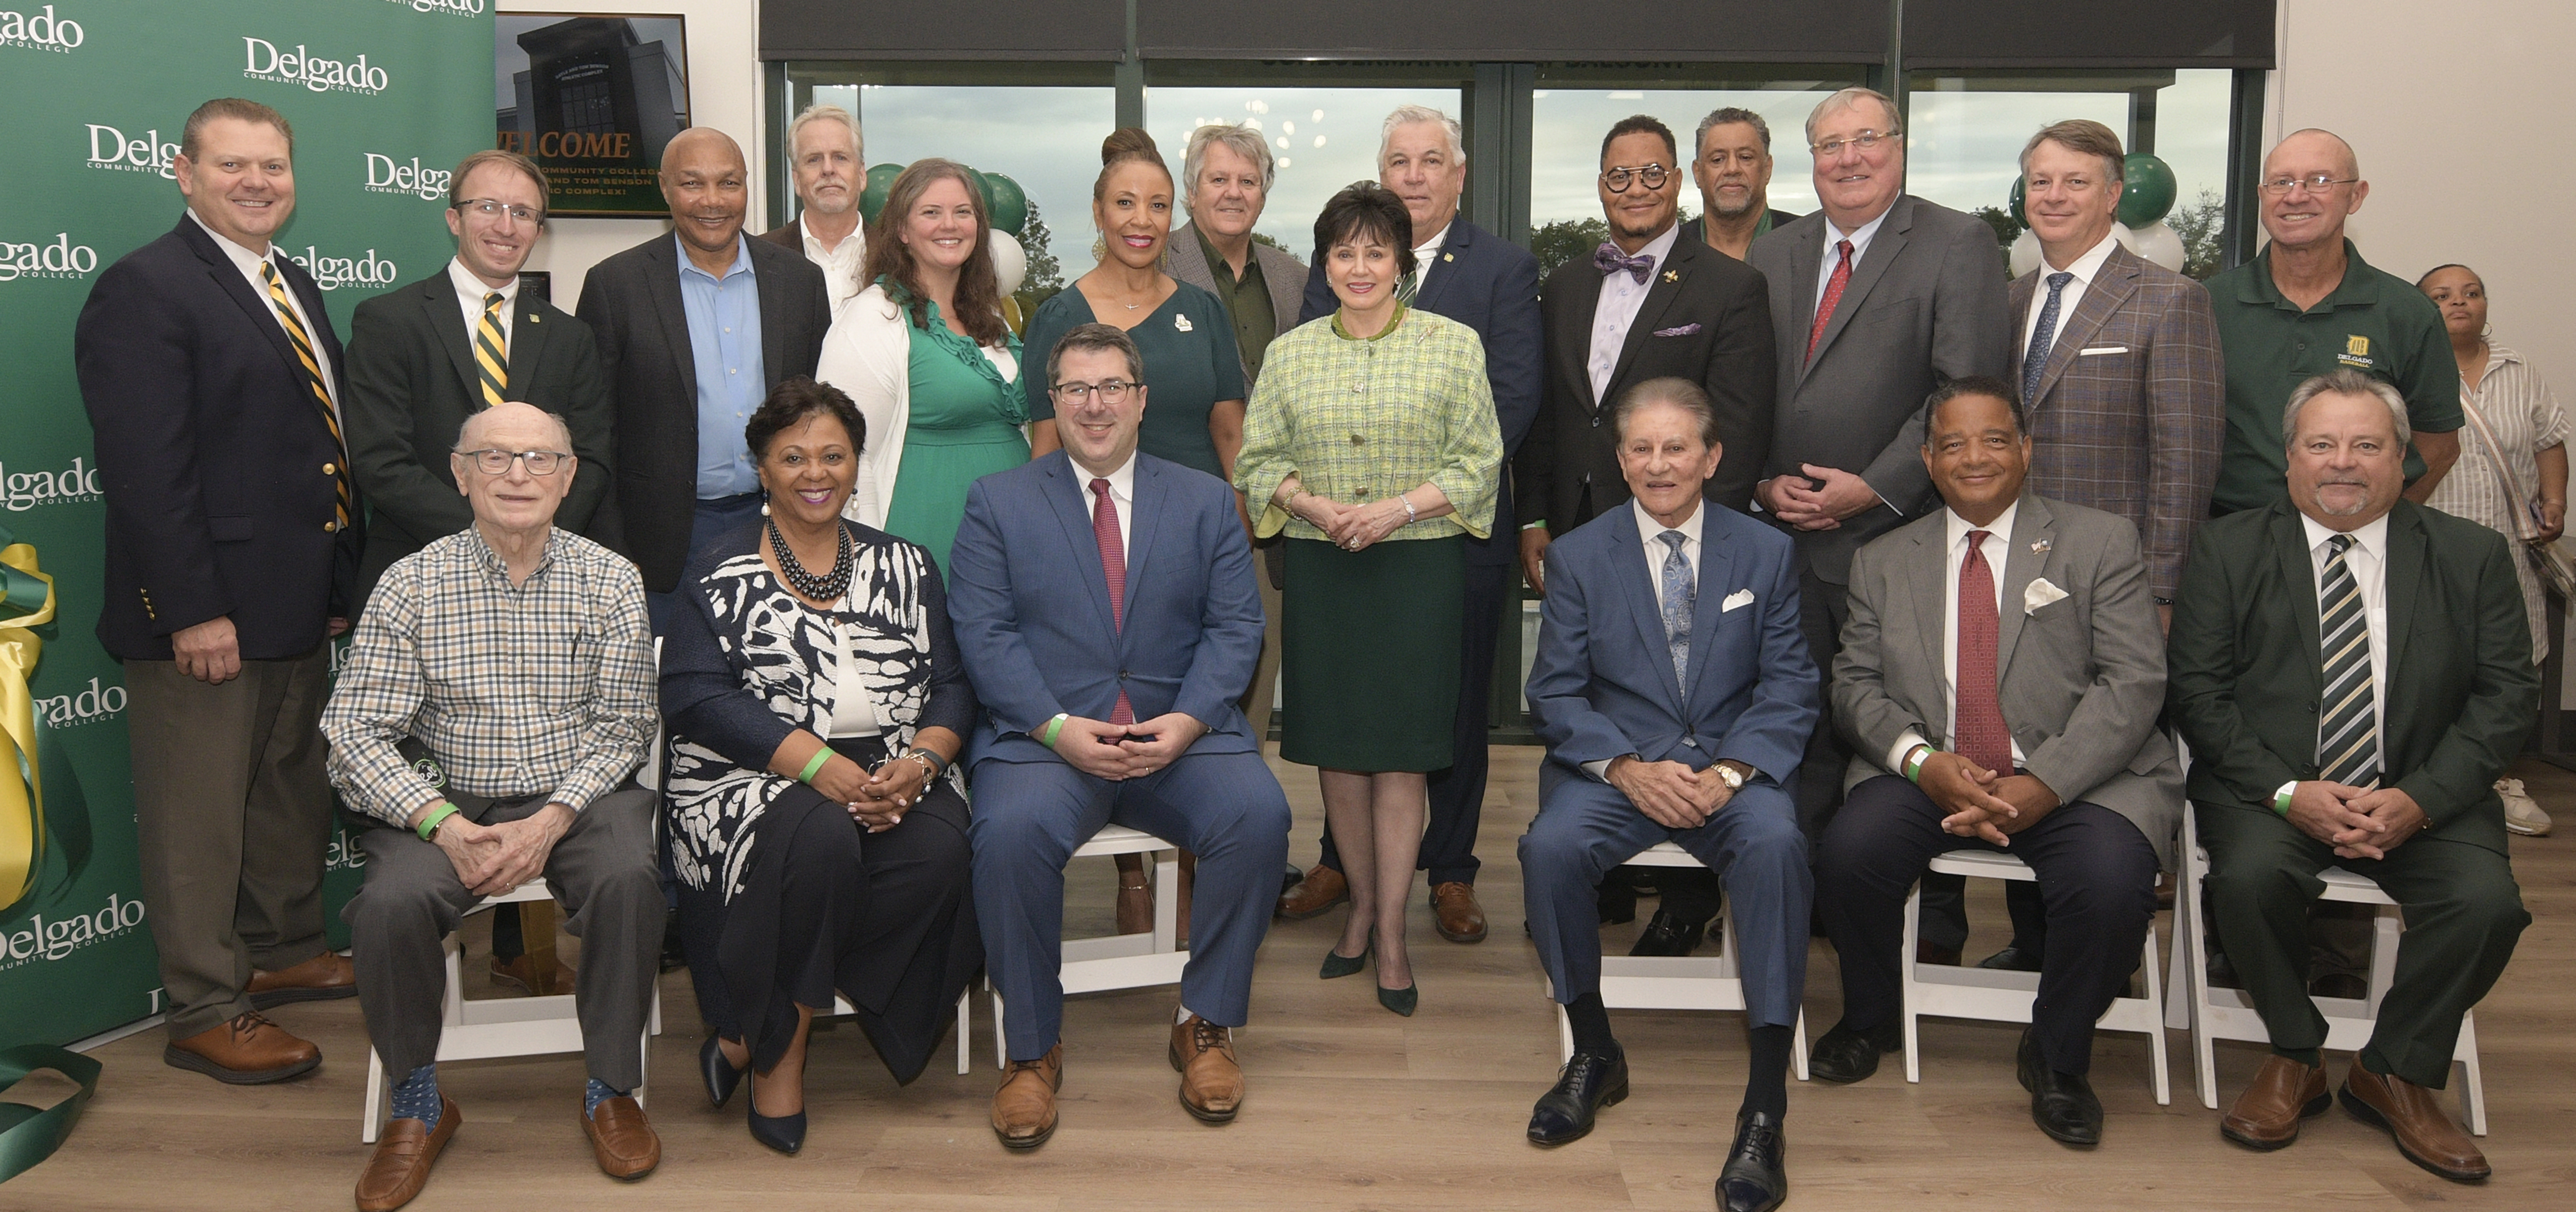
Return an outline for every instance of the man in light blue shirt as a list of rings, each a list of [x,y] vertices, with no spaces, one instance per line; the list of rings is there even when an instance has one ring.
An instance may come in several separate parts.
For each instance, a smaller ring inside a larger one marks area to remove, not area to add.
[[[677,268],[695,374],[698,445],[695,495],[702,504],[758,492],[757,479],[743,429],[766,395],[757,278],[747,248],[749,241],[736,229],[731,265],[716,275],[700,267],[679,235],[672,237],[681,254]]]

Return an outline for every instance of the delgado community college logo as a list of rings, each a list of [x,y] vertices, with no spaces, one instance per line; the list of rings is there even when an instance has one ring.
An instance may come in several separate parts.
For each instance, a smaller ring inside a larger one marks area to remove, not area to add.
[[[68,53],[85,42],[85,32],[78,22],[56,16],[56,6],[48,4],[39,11],[25,13],[0,10],[0,46]]]
[[[99,257],[93,248],[71,242],[67,233],[58,233],[48,242],[20,243],[0,240],[0,284],[27,278],[78,279],[95,272]]]
[[[127,690],[120,685],[102,685],[99,678],[91,677],[85,688],[76,693],[33,700],[34,709],[49,727],[58,729],[83,725],[114,718],[122,714],[128,702]]]
[[[302,86],[313,92],[340,91],[371,95],[379,94],[390,84],[386,69],[370,65],[366,53],[346,61],[313,55],[302,42],[286,50],[264,39],[245,36],[246,64],[243,75],[252,79]]]
[[[381,153],[369,152],[365,154],[366,171],[364,189],[370,192],[409,194],[425,200],[441,199],[447,192],[451,170],[424,167],[416,155],[402,162]]]
[[[310,273],[321,290],[330,291],[346,286],[381,288],[396,284],[398,271],[396,264],[376,255],[376,249],[370,248],[359,258],[322,256],[314,246],[308,246],[302,255],[291,255],[291,259]]]
[[[37,506],[98,501],[103,497],[100,470],[87,464],[84,456],[73,459],[68,467],[57,470],[10,471],[5,462],[0,462],[0,505],[12,512],[24,512]]]
[[[389,0],[389,2],[405,6],[419,13],[441,13],[460,16],[481,15],[487,8],[485,0]]]
[[[175,159],[181,148],[177,142],[163,140],[156,128],[146,130],[138,137],[129,138],[123,129],[102,124],[86,124],[88,135],[88,167],[120,171],[153,173],[165,179],[175,179]]]
[[[52,917],[39,913],[0,937],[0,966],[13,967],[38,959],[59,961],[78,949],[133,932],[145,920],[146,908],[140,901],[111,892],[100,909],[94,912]]]

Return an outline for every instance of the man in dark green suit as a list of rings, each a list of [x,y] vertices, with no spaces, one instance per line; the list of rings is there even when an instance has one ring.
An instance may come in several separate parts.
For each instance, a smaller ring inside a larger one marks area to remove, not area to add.
[[[582,321],[525,291],[520,272],[545,224],[549,190],[538,167],[515,153],[487,149],[467,157],[451,176],[447,222],[458,248],[456,257],[431,276],[362,303],[355,312],[348,352],[349,393],[344,408],[351,469],[373,512],[357,577],[360,602],[391,563],[473,523],[472,512],[449,474],[449,455],[467,416],[503,401],[525,402],[564,418],[573,438],[574,482],[557,515],[557,525],[621,551],[610,511],[602,511],[611,477],[609,386],[591,330]]]
[[[2213,922],[2270,1034],[2273,1052],[2221,1125],[2226,1137],[2262,1150],[2292,1143],[2301,1119],[2326,1110],[2325,1023],[2308,997],[2306,915],[2329,865],[2369,878],[2400,903],[2408,926],[2372,1036],[2348,1071],[2340,1098],[2359,1118],[2390,1130],[2407,1159],[2455,1182],[2486,1179],[2488,1163],[2434,1095],[2447,1083],[2462,1016],[2494,985],[2528,921],[2509,863],[2501,803],[2491,785],[2518,752],[2535,717],[2537,683],[2510,550],[2494,531],[2400,500],[2409,430],[2402,396],[2358,371],[2340,370],[2305,381],[2290,397],[2283,424],[2288,463],[2286,500],[2213,520],[2201,529],[2181,583],[2169,641],[2169,706],[2194,754],[2187,787],[2212,864],[2207,884]]]

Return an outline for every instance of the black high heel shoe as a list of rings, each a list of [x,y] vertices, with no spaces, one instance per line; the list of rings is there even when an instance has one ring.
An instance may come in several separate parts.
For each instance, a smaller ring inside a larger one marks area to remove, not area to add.
[[[1362,954],[1355,957],[1342,956],[1337,951],[1329,949],[1319,971],[1319,979],[1334,979],[1358,973],[1368,965],[1373,948],[1373,944],[1363,948]]]
[[[727,1103],[748,1069],[748,1064],[742,1067],[735,1067],[724,1057],[718,1037],[711,1034],[702,1046],[700,1056],[702,1076],[713,1108],[720,1109]]]
[[[747,1098],[749,1131],[753,1138],[764,1146],[791,1156],[801,1151],[808,1124],[807,1114],[802,1111],[783,1117],[764,1116],[757,1111],[756,1094],[758,1077],[752,1076],[752,1097]]]

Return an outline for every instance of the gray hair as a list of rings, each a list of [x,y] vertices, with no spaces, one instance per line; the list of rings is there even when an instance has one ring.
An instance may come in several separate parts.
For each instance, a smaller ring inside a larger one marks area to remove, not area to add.
[[[1679,376],[1667,376],[1644,381],[1621,393],[1614,407],[1614,432],[1623,442],[1629,422],[1634,415],[1648,408],[1661,406],[1679,409],[1694,419],[1704,447],[1716,447],[1721,437],[1711,398],[1700,384]]]
[[[489,408],[477,409],[460,427],[456,444],[451,453],[462,454],[470,450],[481,449],[479,432],[494,410]],[[569,454],[573,441],[566,419],[560,414],[540,409],[541,413],[552,421],[559,435],[562,446]]]
[[[854,160],[864,161],[864,142],[858,121],[851,112],[837,105],[819,103],[810,105],[795,117],[787,133],[787,149],[792,161],[796,141],[802,130],[811,123],[822,120],[838,121],[848,129]]]
[[[2283,413],[2282,434],[2285,448],[2295,443],[2299,418],[2305,405],[2322,394],[2375,397],[2389,412],[2398,445],[2402,447],[2411,441],[2411,429],[2406,402],[2394,386],[2354,369],[2342,368],[2309,378],[2291,392]]]
[[[1223,145],[1256,164],[1265,193],[1275,180],[1275,159],[1267,141],[1261,132],[1240,124],[1210,124],[1198,127],[1189,137],[1185,148],[1183,189],[1185,197],[1197,188],[1207,149],[1213,145]]]
[[[1697,156],[1708,132],[1716,126],[1731,124],[1748,124],[1755,129],[1766,155],[1771,151],[1772,137],[1766,121],[1761,115],[1749,109],[1738,107],[1724,107],[1713,111],[1701,120],[1696,129],[1694,140],[1694,156]]]
[[[1438,123],[1445,132],[1453,164],[1465,162],[1462,132],[1459,122],[1437,109],[1419,105],[1408,104],[1399,106],[1389,113],[1382,126],[1379,164],[1383,166],[1393,133],[1400,127],[1418,123]]]
[[[1817,125],[1827,115],[1851,107],[1864,99],[1875,100],[1887,116],[1891,128],[1901,127],[1902,121],[1895,103],[1888,95],[1866,87],[1854,86],[1842,89],[1828,96],[1813,109],[1804,124],[1804,132],[1810,147],[1814,144]]]

